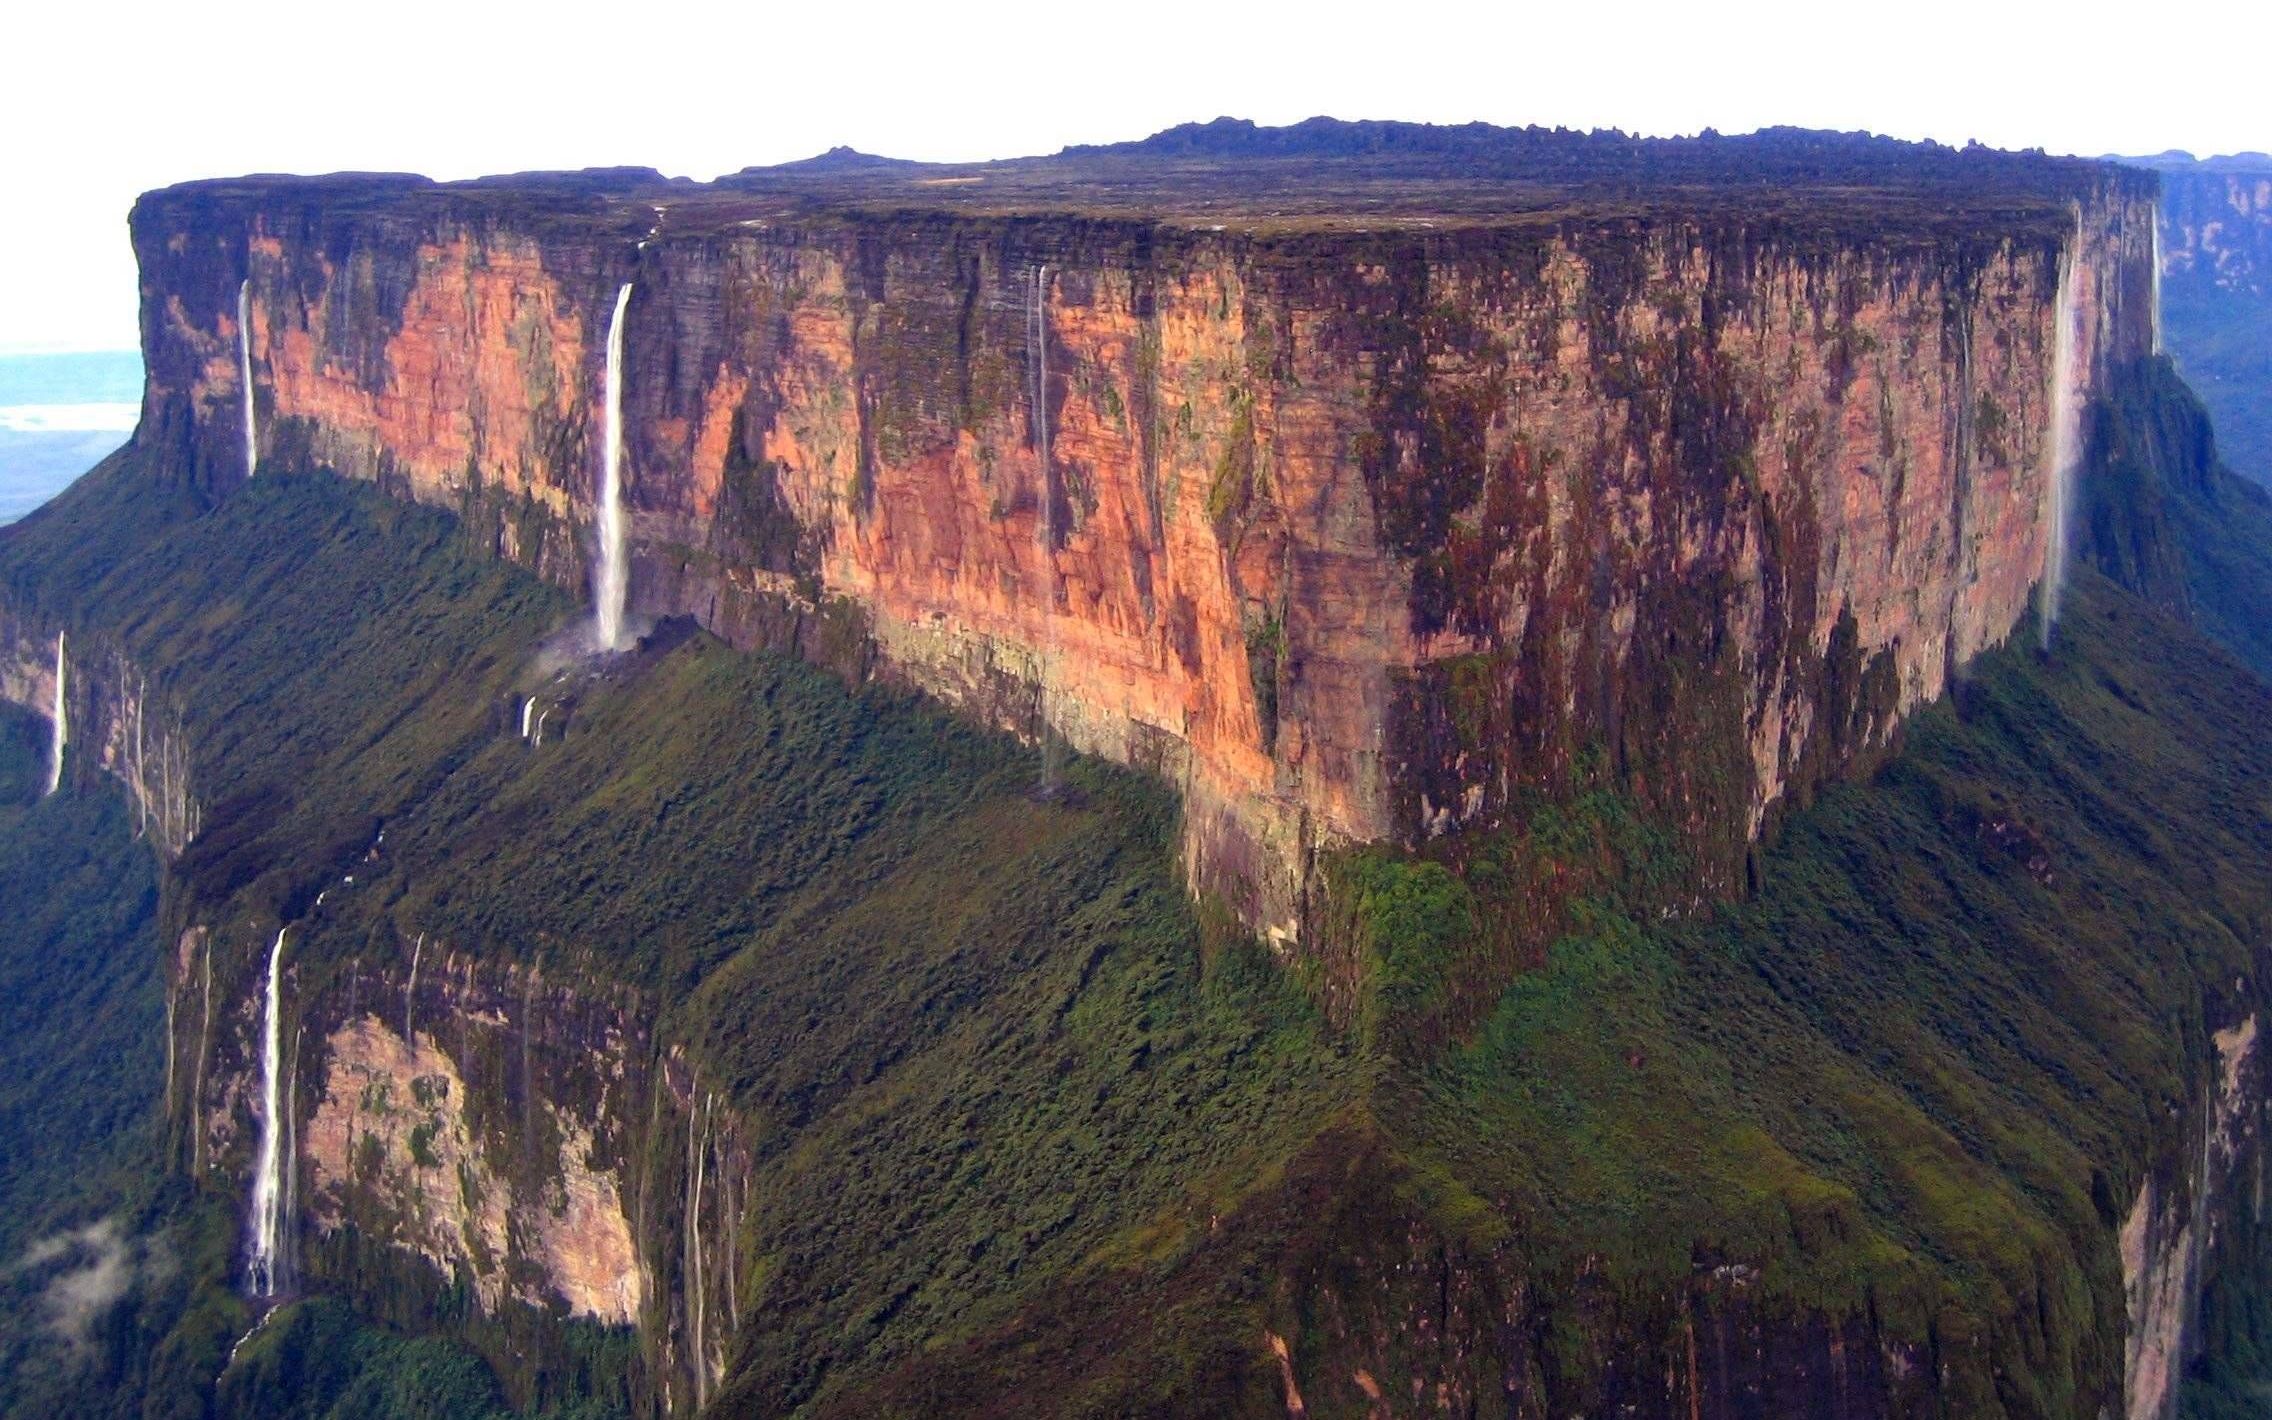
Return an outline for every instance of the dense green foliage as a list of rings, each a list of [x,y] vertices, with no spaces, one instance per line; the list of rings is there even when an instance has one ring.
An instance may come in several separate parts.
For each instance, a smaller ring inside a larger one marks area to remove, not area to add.
[[[1746,902],[1694,912],[1670,844],[1592,752],[1510,829],[1333,862],[1331,931],[1309,957],[1274,962],[1178,883],[1171,806],[1155,786],[1082,762],[1063,797],[1036,798],[1034,756],[895,694],[667,627],[637,654],[595,667],[545,655],[574,602],[484,556],[450,518],[323,477],[265,476],[212,508],[192,507],[122,459],[0,541],[9,603],[130,654],[186,721],[207,827],[172,875],[167,920],[215,923],[229,999],[248,999],[274,922],[295,920],[295,992],[314,1001],[423,934],[430,948],[525,964],[652,1021],[655,1051],[729,1106],[749,1169],[725,1410],[860,1415],[990,1411],[1044,1397],[1066,1414],[1283,1413],[1268,1334],[1284,1337],[1318,1414],[1356,1406],[1351,1357],[1395,1378],[1453,1365],[1530,1388],[1554,1414],[1615,1411],[1618,1356],[1654,1357],[1732,1266],[1756,1315],[1868,1320],[1880,1339],[1931,1350],[1939,1402],[1955,1414],[2089,1414],[2120,1381],[2122,1313],[2111,1228],[2182,1135],[2215,1030],[2258,1008],[2272,918],[2272,691],[2166,611],[2085,573],[2047,658],[2017,645],[1985,658],[1869,781],[1829,789],[1754,857]],[[570,1416],[638,1405],[630,1340],[546,1319],[472,1316],[463,1279],[378,1267],[342,1242],[311,1250],[310,1290],[228,1358],[253,1316],[232,1288],[241,1198],[173,1181],[120,1206],[135,1282],[76,1361],[86,1414],[147,1393],[153,1414]],[[2109,568],[2176,568],[2177,607],[2205,599],[2200,548],[2223,548],[2231,625],[2246,627],[2260,558],[2236,535],[2217,545],[2167,493],[2166,444],[2191,438],[2152,373],[2099,441]],[[634,1104],[629,1159],[661,1285],[673,1285],[687,1119],[658,1095]],[[76,794],[1,811],[0,893],[50,889],[7,874],[16,838],[55,822],[30,864],[130,843],[116,803]],[[2202,1416],[2247,1391],[2263,1300],[2238,1282],[2216,1293],[2220,1372],[2194,1388]],[[151,1072],[151,967],[113,953],[101,993]],[[0,777],[23,800],[45,739],[19,715]],[[150,942],[147,858],[140,897],[111,927]],[[518,734],[521,697],[535,695],[547,729],[540,747]],[[1515,1319],[1447,1339],[1458,1315]]]
[[[163,1072],[163,1036],[158,963],[151,946],[157,891],[155,864],[149,849],[133,840],[132,821],[119,797],[89,774],[85,793],[72,786],[43,800],[50,732],[48,722],[12,707],[0,707],[0,1138],[29,1146],[0,1149],[0,1256],[13,1254],[75,1201],[76,1186],[139,1156],[155,1114]]]
[[[1175,875],[1171,809],[1156,790],[1091,764],[1073,767],[1071,795],[1037,803],[1033,756],[882,689],[852,694],[822,671],[672,633],[603,670],[557,666],[538,646],[573,613],[564,598],[470,552],[450,519],[326,479],[264,478],[213,510],[148,517],[130,470],[95,479],[19,538],[7,567],[23,605],[71,608],[73,627],[105,627],[185,710],[208,810],[205,832],[178,866],[187,913],[220,923],[232,996],[254,991],[263,921],[293,917],[298,991],[321,992],[331,971],[425,933],[431,947],[532,962],[599,995],[632,986],[694,1055],[698,1083],[737,1104],[754,1153],[744,1385],[788,1398],[1002,1316],[1034,1288],[1096,1256],[1148,1256],[1250,1186],[1339,1107],[1346,1055],[1296,988],[1235,936],[1204,939]],[[132,530],[92,580],[75,544],[97,526]],[[533,748],[517,734],[518,695],[531,691],[543,708],[545,743]],[[402,1296],[391,1282],[364,1300],[395,1313]],[[642,1169],[673,1168],[668,1130]],[[660,1235],[678,1204],[657,1188]]]
[[[475,1353],[433,1337],[400,1337],[362,1323],[347,1305],[330,1297],[283,1306],[245,1346],[218,1388],[215,1411],[226,1420],[510,1420],[511,1415],[494,1376]],[[539,1412],[544,1420],[606,1420],[617,1412],[596,1403],[571,1403]]]
[[[2120,1316],[2100,1196],[2128,1200],[2205,1050],[2205,1031],[2256,1005],[2231,993],[2272,931],[2272,815],[2261,793],[2272,759],[2258,732],[2272,699],[2180,630],[2107,592],[2084,591],[2048,665],[2020,653],[1992,657],[1957,700],[1914,721],[1904,753],[1872,782],[1831,791],[1764,856],[1757,897],[1713,920],[1665,931],[1606,910],[1554,948],[1545,969],[1515,983],[1479,1038],[1427,1082],[1426,1150],[1542,1241],[1584,1250],[1613,1267],[1677,1276],[1699,1243],[1760,1266],[1762,1289],[1838,1311],[1867,1302],[1905,1330],[1966,1313],[2003,1355],[2000,1402],[2010,1413],[2074,1414],[2088,1396],[2067,1388],[2119,1364]]]
[[[141,1263],[111,1215],[147,1196],[155,1181],[158,1100],[163,1076],[163,1012],[152,928],[157,892],[155,865],[118,796],[92,781],[44,799],[49,723],[12,707],[0,707],[0,1414],[52,1416],[83,1361],[119,1364],[125,1338],[106,1325],[105,1300]]]
[[[1093,1272],[996,1337],[907,1366],[870,1402],[887,1414],[939,1407],[1008,1413],[987,1398],[1049,1388],[1080,1413],[1174,1413],[1182,1355],[1144,1320],[1154,1309],[1231,1331],[1288,1333],[1312,1403],[1349,1349],[1417,1364],[1439,1293],[1481,1289],[1472,1312],[1531,1308],[1545,1361],[1483,1350],[1484,1363],[1545,1386],[1553,1413],[1606,1413],[1605,1364],[1677,1319],[1720,1263],[1746,1267],[1745,1304],[1769,1316],[1868,1314],[1887,1336],[1940,1350],[1940,1399],[1953,1413],[2051,1417],[2091,1413],[2119,1390],[2124,1317],[2111,1233],[2149,1169],[2178,1144],[2213,1030],[2262,1007],[2263,946],[2272,936],[2272,746],[2263,741],[2272,692],[2177,623],[2097,581],[2076,589],[2053,657],[2013,649],[1988,658],[1953,703],[1917,717],[1901,754],[1872,781],[1831,790],[1761,856],[1753,900],[1691,921],[1657,922],[1632,864],[1578,902],[1541,968],[1517,976],[1481,1027],[1429,1059],[1407,1049],[1473,938],[1456,926],[1508,908],[1498,888],[1371,852],[1344,871],[1381,1012],[1399,1012],[1388,1046],[1407,1057],[1286,1165],[1285,1188],[1314,1206],[1291,1217],[1257,1194],[1240,1217],[1256,1252],[1197,1236],[1145,1266]],[[1626,840],[1614,797],[1548,808],[1494,856],[1496,885]],[[1319,1291],[1255,1295],[1254,1268],[1306,1277]],[[1061,1326],[1112,1339],[1140,1363],[1057,1334]],[[1403,1253],[1382,1241],[1408,1229],[1424,1240]]]

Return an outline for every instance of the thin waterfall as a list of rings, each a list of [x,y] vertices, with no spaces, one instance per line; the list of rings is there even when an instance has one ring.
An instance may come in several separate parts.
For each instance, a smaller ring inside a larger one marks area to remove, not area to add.
[[[688,1253],[687,1307],[689,1316],[690,1343],[698,1411],[707,1403],[708,1359],[706,1351],[701,1209],[709,1140],[707,1094],[697,1099],[690,1092],[689,1148]]]
[[[1052,466],[1048,414],[1048,381],[1046,305],[1049,267],[1045,262],[1035,269],[1028,326],[1031,379],[1031,421],[1039,478],[1041,551],[1045,604],[1042,611],[1051,653],[1054,649],[1058,592],[1056,571],[1055,486]],[[1045,660],[1037,679],[1042,757],[1040,792],[1044,798],[1054,795],[1058,790],[1060,747],[1049,723],[1047,707],[1047,680],[1051,667]]]
[[[206,1062],[211,1046],[212,1016],[212,982],[211,939],[209,934],[202,939],[202,1015],[193,1086],[188,1112],[193,1172],[201,1172],[204,1164],[204,1132],[199,1121],[199,1112],[203,1103]]]
[[[605,415],[602,484],[597,519],[600,548],[594,588],[596,641],[600,650],[621,650],[627,591],[626,547],[621,485],[623,441],[621,407],[625,315],[634,285],[628,281],[619,288],[608,329],[605,364]]]
[[[2078,311],[2075,275],[2082,249],[2079,221],[2075,240],[2062,255],[2055,308],[2054,357],[2050,406],[2052,421],[2046,500],[2047,536],[2040,609],[2041,648],[2049,650],[2067,574],[2074,485],[2078,470],[2081,408],[2078,365],[2080,346],[2076,330]]]
[[[258,455],[258,428],[255,404],[250,345],[250,309],[249,282],[248,278],[241,282],[237,300],[237,318],[239,330],[240,379],[245,467],[245,475],[249,480],[256,471]]]
[[[261,1298],[274,1296],[281,1286],[280,1251],[286,1130],[281,1093],[281,960],[287,929],[280,927],[271,948],[266,977],[262,1042],[262,1114],[253,1197],[253,1242],[247,1280],[251,1294]]]
[[[282,1118],[285,1132],[281,1175],[282,1191],[281,1221],[297,1217],[297,1171],[294,1165],[297,1157],[297,1062],[302,1058],[305,1039],[305,1022],[296,1027],[294,1047],[287,1060]],[[288,1282],[297,1275],[297,1242],[289,1228],[280,1227],[277,1248],[278,1271]]]
[[[2157,208],[2152,225],[2152,280],[2151,293],[2152,353],[2157,356],[2164,352],[2163,324],[2163,242],[2160,216]]]
[[[535,701],[533,696],[524,699],[520,714],[520,736],[525,742],[530,738]]]
[[[57,635],[50,762],[46,794],[53,795],[61,786],[68,735],[67,669],[65,635],[60,630]]]
[[[1053,559],[1046,555],[1054,552],[1054,504],[1047,403],[1048,389],[1046,302],[1048,267],[1045,263],[1035,270],[1028,327],[1028,342],[1030,351],[1032,428],[1041,488],[1041,523],[1045,562],[1052,569],[1049,573],[1051,608],[1054,612],[1054,582]]]
[[[403,1037],[405,1043],[414,1056],[416,1049],[414,1026],[414,1003],[416,983],[423,943],[424,933],[420,932],[415,940],[412,960],[405,990],[405,1029]]]

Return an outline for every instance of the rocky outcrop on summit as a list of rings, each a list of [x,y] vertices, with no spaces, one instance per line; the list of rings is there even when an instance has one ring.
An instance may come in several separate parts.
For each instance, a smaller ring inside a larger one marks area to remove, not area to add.
[[[149,380],[140,440],[169,443],[217,492],[242,476],[240,340],[248,347],[265,461],[327,466],[466,513],[505,554],[567,584],[585,579],[599,457],[600,361],[616,287],[631,281],[624,403],[634,612],[691,614],[738,645],[774,644],[916,684],[989,722],[1162,773],[1184,793],[1191,878],[1282,942],[1312,916],[1321,851],[1484,826],[1598,748],[1688,845],[1701,894],[1727,892],[1776,806],[1858,757],[2025,617],[2050,546],[2051,392],[2061,263],[2073,265],[2084,374],[2149,348],[2152,179],[2096,165],[1959,158],[1917,159],[1947,191],[1822,189],[1756,212],[1728,191],[1540,206],[1537,184],[1507,188],[1499,212],[1438,217],[1407,187],[1316,213],[1255,196],[1096,195],[1075,159],[944,173],[918,167],[752,174],[718,185],[245,181],[152,193],[136,209]]]

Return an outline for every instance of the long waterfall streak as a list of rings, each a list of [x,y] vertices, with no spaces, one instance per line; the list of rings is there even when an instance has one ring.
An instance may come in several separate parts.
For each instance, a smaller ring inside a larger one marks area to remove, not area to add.
[[[253,1245],[247,1274],[248,1289],[255,1298],[275,1296],[282,1282],[278,1253],[282,1222],[282,1175],[286,1128],[281,1080],[281,971],[282,953],[288,928],[280,927],[270,951],[265,985],[262,1042],[262,1115],[253,1196]]]
[[[177,1045],[175,1036],[178,986],[168,971],[165,1004],[166,1053],[164,1099],[166,1112],[169,1116],[173,1105],[176,1065]]]
[[[1052,465],[1048,417],[1047,302],[1049,267],[1043,262],[1034,272],[1028,327],[1031,379],[1031,424],[1035,447],[1041,510],[1039,518],[1044,598],[1043,619],[1049,651],[1054,652],[1058,588],[1056,569],[1057,531],[1055,524],[1056,488]],[[1044,798],[1054,796],[1058,789],[1060,748],[1049,723],[1046,682],[1051,668],[1045,660],[1035,685],[1042,756],[1040,792]]]
[[[64,632],[57,633],[52,714],[52,729],[49,771],[45,793],[52,796],[61,786],[69,730],[68,719],[66,646]]]
[[[594,581],[595,639],[599,650],[621,650],[627,595],[627,552],[622,497],[622,383],[625,316],[634,285],[626,281],[617,293],[606,340],[602,480],[597,516],[599,552]]]
[[[146,694],[146,683],[132,698],[133,737],[132,774],[137,815],[136,837],[140,838],[148,831],[150,814],[148,785],[145,771],[144,736],[144,701]]]
[[[2061,257],[2056,304],[2051,396],[2052,434],[2046,478],[2046,547],[2039,608],[2041,647],[2048,652],[2059,612],[2068,566],[2073,493],[2079,455],[2081,407],[2078,362],[2080,346],[2075,327],[2079,310],[2074,278],[2080,263],[2082,235],[2078,213],[2076,236]]]
[[[695,1382],[697,1411],[707,1402],[708,1362],[704,1341],[703,1266],[700,1214],[708,1140],[707,1096],[700,1099],[690,1098],[689,1141],[688,1256],[687,1301],[689,1321],[689,1343]]]
[[[2163,331],[2163,242],[2159,212],[2157,208],[2152,225],[2152,274],[2151,295],[2152,353],[2157,356],[2164,354]]]
[[[201,1172],[203,1165],[204,1132],[201,1114],[206,1062],[211,1048],[212,993],[211,938],[208,934],[202,941],[203,1008],[195,1075],[189,1108],[192,1149],[193,1172]]]
[[[239,370],[241,394],[245,476],[249,479],[255,474],[258,460],[258,427],[252,374],[249,282],[248,278],[241,282],[237,302],[237,318],[239,341]]]
[[[285,1063],[285,1098],[282,1118],[285,1133],[281,1174],[282,1194],[281,1221],[285,1223],[297,1216],[297,1064],[302,1057],[305,1041],[305,1022],[296,1028],[294,1046]],[[287,1226],[280,1226],[277,1251],[279,1275],[288,1281],[296,1275],[298,1257],[293,1231]]]

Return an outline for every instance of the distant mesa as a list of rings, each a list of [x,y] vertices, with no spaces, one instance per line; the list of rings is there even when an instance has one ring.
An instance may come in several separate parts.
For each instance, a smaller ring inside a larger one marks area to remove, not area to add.
[[[771,165],[755,165],[741,169],[743,173],[795,171],[822,172],[844,172],[910,169],[930,166],[919,161],[866,153],[846,145],[839,145],[813,156]]]

